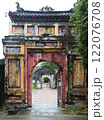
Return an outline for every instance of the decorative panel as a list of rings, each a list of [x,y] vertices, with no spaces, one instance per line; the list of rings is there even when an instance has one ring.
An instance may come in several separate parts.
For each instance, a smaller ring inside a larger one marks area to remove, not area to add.
[[[65,34],[66,30],[65,26],[60,26],[59,25],[58,34],[63,35]]]
[[[27,47],[34,47],[34,42],[32,41],[27,41],[26,44]]]
[[[24,32],[24,26],[12,26],[12,33],[17,34],[23,34]]]
[[[57,47],[57,42],[36,42],[35,45],[37,47]]]
[[[34,34],[34,27],[32,26],[28,26],[27,29],[27,34],[32,34],[30,35]]]
[[[84,86],[84,69],[82,65],[81,66],[81,61],[79,60],[74,60],[73,65],[73,86],[75,87],[79,87]]]
[[[44,34],[45,32],[45,27],[39,27],[39,34]]]
[[[39,27],[39,34],[49,33],[50,34],[55,34],[55,27],[49,26],[46,27],[42,26],[44,27]]]
[[[7,54],[8,52],[11,53],[17,52],[20,53],[21,51],[21,47],[17,47],[19,46],[14,47],[10,46],[11,47],[7,46],[6,49]]]
[[[45,30],[49,30],[48,31],[48,33],[53,34],[55,34],[55,27],[49,27]],[[46,32],[47,32],[47,31],[46,31]]]
[[[9,86],[7,87],[12,88],[20,88],[21,86],[21,74],[20,70],[21,72],[20,67],[20,59],[9,59],[8,62],[8,72],[9,82]]]
[[[61,43],[60,41],[59,46],[62,47],[63,45],[62,41]]]
[[[75,32],[75,27],[71,27],[71,33],[74,34]]]

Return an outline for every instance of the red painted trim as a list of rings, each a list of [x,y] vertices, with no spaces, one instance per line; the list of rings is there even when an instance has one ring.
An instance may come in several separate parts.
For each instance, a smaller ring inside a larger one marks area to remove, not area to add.
[[[32,106],[32,89],[31,91],[32,87],[31,89],[32,85],[32,72],[34,68],[39,62],[40,59],[41,61],[41,59],[45,61],[51,61],[55,63],[60,67],[63,68],[63,71],[61,71],[62,80],[61,81],[61,86],[62,84],[61,91],[61,95],[62,105],[61,105],[63,108],[66,102],[66,97],[67,93],[66,95],[67,78],[66,73],[67,73],[66,66],[67,62],[66,64],[66,56],[60,53],[36,53],[32,52],[30,56],[30,53],[27,54],[25,50],[25,72],[26,70],[26,65],[27,67],[27,104],[30,106]],[[27,64],[26,61],[26,55],[27,57]],[[26,72],[25,74],[25,79],[26,77]],[[26,85],[26,80],[25,83]]]
[[[27,103],[27,48],[25,48],[25,52],[24,61],[24,85],[25,97],[25,103]]]

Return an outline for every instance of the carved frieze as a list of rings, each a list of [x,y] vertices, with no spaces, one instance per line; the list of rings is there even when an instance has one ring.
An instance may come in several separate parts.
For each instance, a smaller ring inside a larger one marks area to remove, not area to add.
[[[13,52],[20,53],[21,51],[21,47],[17,46],[16,47],[8,46],[6,48],[6,52],[9,53],[15,53]]]
[[[52,42],[54,43],[50,42],[36,42],[35,45],[37,47],[57,47],[57,42]]]

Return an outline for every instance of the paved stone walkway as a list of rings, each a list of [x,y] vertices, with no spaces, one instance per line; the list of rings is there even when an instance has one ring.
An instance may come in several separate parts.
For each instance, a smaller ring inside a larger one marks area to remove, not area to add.
[[[25,109],[21,109],[15,116],[14,114],[14,117],[7,114],[7,111],[0,111],[0,116],[3,116],[1,117],[3,118],[0,117],[0,120],[10,120],[14,119],[13,120],[21,119],[19,120],[34,120],[32,119],[39,120],[87,120],[87,116],[86,115],[82,116],[77,115],[75,111],[75,109],[71,109],[61,108],[57,106],[57,89],[54,89],[48,88],[45,86],[41,89],[34,89],[36,90],[32,91],[33,95],[32,97],[33,101],[32,106],[33,107]],[[36,118],[38,117],[39,119]],[[8,118],[10,117],[10,118],[10,119]],[[6,116],[8,117],[5,117]]]
[[[33,91],[32,92],[32,102],[33,106],[35,104],[57,104],[57,89],[45,88],[41,88],[43,89],[36,89]]]

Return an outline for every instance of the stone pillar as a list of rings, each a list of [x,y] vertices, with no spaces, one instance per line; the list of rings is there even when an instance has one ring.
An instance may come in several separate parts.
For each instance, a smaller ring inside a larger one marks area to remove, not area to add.
[[[24,27],[24,35],[27,36],[27,24],[25,24]]]
[[[54,75],[51,75],[51,88],[54,88]]]
[[[38,25],[35,25],[35,36],[39,35],[38,34]]]
[[[28,87],[27,92],[27,102],[30,108],[32,105],[32,71],[31,71],[33,67],[33,55],[32,57],[29,53],[27,56],[28,57],[27,66],[27,71],[28,75],[26,76],[28,76],[27,83],[27,89]]]
[[[25,49],[24,62],[25,62],[24,67],[24,85],[25,97],[25,103],[27,103],[27,48],[25,48]]]
[[[56,23],[55,26],[55,35],[58,36],[58,23]]]

